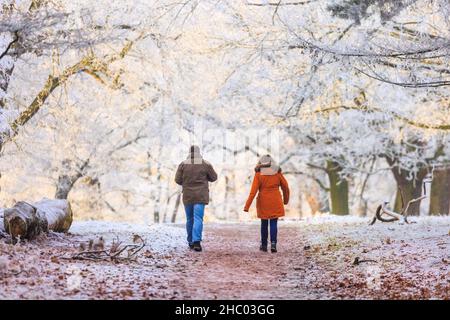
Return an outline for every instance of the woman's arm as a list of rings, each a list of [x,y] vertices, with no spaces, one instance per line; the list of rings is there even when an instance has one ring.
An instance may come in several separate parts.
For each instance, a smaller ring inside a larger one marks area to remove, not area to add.
[[[289,201],[290,192],[288,183],[282,173],[279,173],[280,179],[280,183],[283,194],[283,201],[285,205],[287,205]]]
[[[259,189],[259,183],[260,185],[259,179],[259,175],[260,174],[256,173],[253,179],[253,180],[250,193],[245,205],[244,210],[246,212],[248,212],[251,205]]]

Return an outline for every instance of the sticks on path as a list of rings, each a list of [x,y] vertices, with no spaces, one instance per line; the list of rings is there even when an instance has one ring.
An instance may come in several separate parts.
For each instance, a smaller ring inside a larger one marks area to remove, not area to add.
[[[85,243],[80,244],[80,252],[79,252],[65,259],[97,261],[108,261],[117,262],[134,261],[137,259],[137,255],[146,245],[145,239],[138,235],[133,235],[133,243],[128,244],[124,244],[117,238],[114,240],[109,249],[105,249],[105,244],[102,236],[95,241],[91,240],[87,243],[87,247]]]
[[[353,265],[358,265],[362,263],[372,262],[376,263],[378,261],[371,259],[360,259],[359,257],[355,257],[354,262],[353,260]]]

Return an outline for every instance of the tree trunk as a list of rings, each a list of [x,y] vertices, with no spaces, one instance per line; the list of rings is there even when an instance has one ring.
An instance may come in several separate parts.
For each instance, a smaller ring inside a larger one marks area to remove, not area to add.
[[[72,224],[73,216],[69,201],[63,200],[56,200],[44,199],[36,203],[32,204],[21,201],[15,204],[12,208],[4,210],[4,215],[3,219],[5,231],[12,236],[13,239],[26,239],[31,240],[36,238],[37,236],[50,230],[57,232],[67,232]]]
[[[342,180],[339,175],[342,170],[338,163],[331,161],[327,161],[327,172],[329,179],[330,186],[331,210],[331,214],[344,215],[349,215],[349,196],[348,198],[349,189],[347,180]]]
[[[177,222],[176,221],[177,212],[178,212],[181,201],[181,192],[177,194],[175,205],[172,213],[171,222],[173,223]]]
[[[81,176],[80,173],[74,176],[64,175],[66,174],[59,176],[56,190],[55,194],[55,198],[58,199],[68,199],[68,195],[72,189],[75,183]]]
[[[320,209],[319,208],[319,212],[331,212],[330,207],[329,194],[328,190],[326,190],[319,186],[319,193],[318,197]]]
[[[304,197],[302,193],[300,192],[299,191],[298,198],[298,203],[297,207],[298,217],[299,219],[303,219],[302,218],[304,214],[303,211],[303,207],[302,205],[303,201],[303,197]]]
[[[167,222],[167,218],[168,214],[169,204],[172,196],[168,196],[169,186],[169,182],[168,180],[165,186],[165,190],[164,199],[165,197],[164,206],[162,222],[165,223]],[[161,199],[160,201],[162,202]],[[161,196],[162,198],[162,195]]]
[[[62,173],[59,175],[57,184],[56,188],[55,197],[57,199],[68,199],[68,195],[72,189],[74,185],[80,178],[84,176],[85,170],[89,164],[90,158],[88,158],[79,166],[74,165],[71,160],[67,159],[63,160],[62,165],[62,170],[73,174]]]
[[[362,198],[361,197],[358,201],[357,208],[357,215],[360,217],[365,217],[367,216],[368,206],[368,202],[366,199]]]
[[[395,179],[397,183],[397,187],[401,189],[403,193],[405,206],[409,201],[413,199],[418,198],[422,195],[422,183],[427,173],[426,169],[421,169],[417,175],[416,179],[408,180],[409,172],[405,170],[399,170],[398,167],[393,167],[392,170]],[[394,207],[394,211],[398,213],[402,211],[402,203],[401,198],[400,191],[401,190],[397,189]],[[421,201],[417,201],[410,206],[408,210],[408,215],[420,215],[420,207]]]
[[[397,186],[402,190],[404,198],[404,204],[402,204],[400,190],[397,190],[395,199],[394,210],[396,212],[401,212],[404,206],[412,199],[420,197],[422,192],[422,185],[421,181],[415,180],[407,181],[409,180],[397,180]],[[420,201],[417,201],[410,206],[408,215],[419,215],[420,211]]]
[[[319,192],[319,188],[316,183],[311,183],[311,188],[309,188],[303,192],[303,193],[311,211],[311,215],[313,216],[317,213],[320,212],[320,203],[319,199],[320,195]],[[302,192],[299,192],[300,212],[303,199],[302,194]]]
[[[156,181],[157,186],[157,191],[155,194],[155,199],[153,217],[154,215],[154,223],[159,223],[160,221],[160,199],[162,191],[161,182],[161,175],[162,174],[158,173]],[[158,172],[160,171],[160,167],[158,164]]]
[[[237,201],[237,191],[236,180],[236,176],[235,171],[232,171],[231,182],[232,182],[231,186],[232,190],[232,200],[233,204],[239,203]],[[234,218],[235,220],[239,220],[239,212],[236,208],[235,206],[233,207],[234,213]]]
[[[228,175],[225,175],[225,189],[223,207],[222,219],[227,219],[229,210],[229,195],[231,190],[230,183],[230,179]]]
[[[72,180],[68,175],[62,175],[58,177],[58,180],[55,194],[55,198],[58,199],[66,199],[68,198],[68,194],[72,188],[73,185]]]
[[[439,170],[435,170],[433,176],[433,182],[432,180],[430,199],[429,215],[448,215],[450,208],[450,168]]]

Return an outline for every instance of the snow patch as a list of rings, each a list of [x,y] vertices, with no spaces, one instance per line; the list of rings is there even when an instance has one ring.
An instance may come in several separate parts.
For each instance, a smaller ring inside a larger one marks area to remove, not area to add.
[[[147,240],[147,249],[153,252],[161,253],[165,253],[183,248],[184,249],[186,245],[185,234],[185,230],[181,227],[163,224],[153,224],[149,225],[128,223],[124,222],[90,221],[75,221],[70,229],[71,233],[83,236],[102,236],[106,242],[111,242],[114,238],[118,237],[123,241],[130,240],[133,234],[138,234]]]

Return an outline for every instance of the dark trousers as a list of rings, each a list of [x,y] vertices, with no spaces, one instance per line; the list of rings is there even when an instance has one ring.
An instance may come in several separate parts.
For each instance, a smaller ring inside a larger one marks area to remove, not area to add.
[[[270,239],[272,243],[277,242],[277,226],[278,218],[274,219],[261,219],[261,244],[267,246],[268,242],[268,231],[269,221],[270,223]]]

